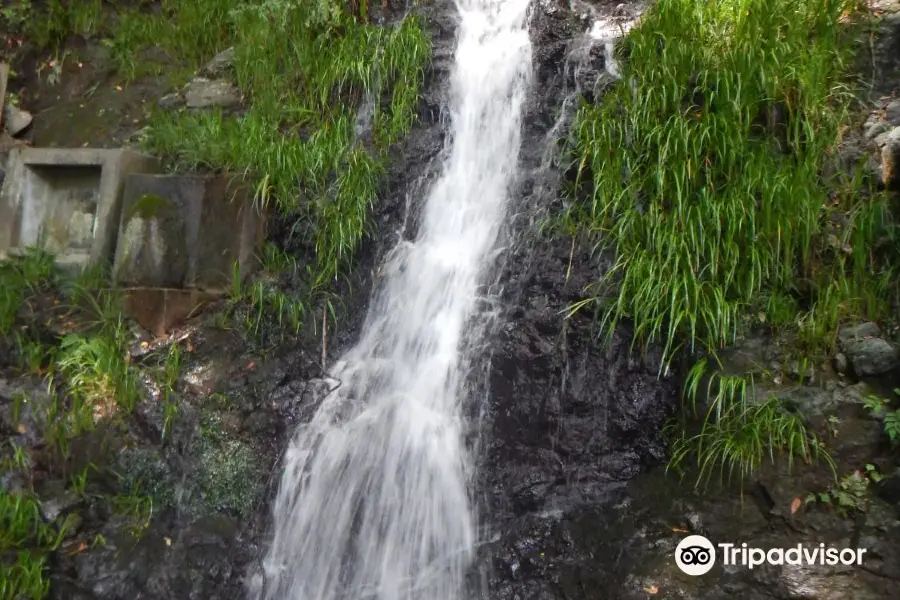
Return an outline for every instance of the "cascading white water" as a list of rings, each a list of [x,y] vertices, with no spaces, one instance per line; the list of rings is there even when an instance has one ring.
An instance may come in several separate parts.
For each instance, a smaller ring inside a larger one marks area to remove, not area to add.
[[[274,537],[264,565],[265,581],[254,593],[268,600],[452,600],[461,598],[476,539],[461,411],[466,363],[464,341],[479,333],[465,330],[478,305],[479,283],[489,267],[500,228],[506,216],[509,188],[517,170],[522,110],[531,70],[531,45],[525,23],[529,0],[457,0],[460,22],[451,97],[452,142],[441,176],[428,195],[415,241],[402,243],[390,255],[358,344],[335,365],[331,373],[340,386],[323,401],[312,421],[298,429],[285,457],[286,467],[274,508]]]

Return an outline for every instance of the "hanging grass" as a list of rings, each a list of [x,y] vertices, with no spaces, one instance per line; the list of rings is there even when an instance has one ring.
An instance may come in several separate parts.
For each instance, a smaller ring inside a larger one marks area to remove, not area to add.
[[[210,167],[240,173],[257,183],[257,200],[274,203],[281,213],[308,224],[306,244],[315,254],[315,262],[307,267],[310,288],[324,290],[346,271],[369,226],[369,214],[376,199],[388,149],[409,131],[417,113],[419,93],[431,47],[419,19],[411,15],[395,26],[374,26],[342,4],[304,2],[203,0],[214,5],[200,16],[218,15],[215,23],[205,23],[203,29],[224,33],[221,40],[208,39],[206,57],[226,44],[236,46],[236,84],[249,95],[249,111],[239,119],[218,113],[158,112],[145,141],[148,150],[172,156],[180,168]],[[366,98],[372,101],[372,143],[364,147],[357,138],[357,109]],[[191,22],[180,3],[171,7],[171,23]],[[175,36],[173,52],[189,53],[178,45]]]
[[[583,105],[574,127],[575,197],[566,217],[570,230],[587,232],[599,251],[613,250],[615,266],[589,290],[591,295],[582,305],[596,305],[608,333],[624,318],[634,321],[636,343],[663,343],[667,362],[685,343],[691,351],[713,352],[731,343],[754,322],[798,327],[810,349],[826,339],[843,318],[883,315],[890,272],[878,258],[877,241],[892,225],[883,196],[869,193],[863,178],[824,177],[823,167],[832,159],[853,97],[846,78],[853,59],[852,29],[846,24],[855,7],[853,0],[660,0],[623,44],[624,80],[597,105]],[[844,226],[828,229],[833,216],[844,216]]]
[[[756,325],[795,332],[799,354],[816,360],[833,347],[838,325],[849,319],[887,316],[896,288],[891,267],[895,230],[884,194],[875,193],[866,178],[834,167],[853,101],[851,82],[858,5],[852,0],[659,0],[621,45],[622,81],[597,103],[581,106],[572,131],[573,185],[563,226],[569,233],[587,237],[598,255],[614,257],[613,265],[571,310],[593,307],[607,336],[625,319],[633,323],[635,345],[662,344],[664,351],[663,370],[680,350],[711,357]],[[756,472],[763,456],[783,452],[790,458],[813,459],[820,448],[800,418],[773,400],[762,402],[749,393],[744,377],[729,381],[709,410],[698,413],[703,425],[696,436],[680,435],[669,466],[679,467],[689,457],[696,458],[702,483],[714,472],[743,477]],[[685,397],[696,410],[697,376],[688,378]]]

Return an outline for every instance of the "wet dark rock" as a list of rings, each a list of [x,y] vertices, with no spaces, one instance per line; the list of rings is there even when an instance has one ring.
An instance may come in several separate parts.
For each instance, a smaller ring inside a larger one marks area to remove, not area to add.
[[[833,381],[828,381],[821,385],[796,385],[787,387],[771,386],[760,384],[757,389],[757,397],[762,400],[774,395],[789,405],[795,407],[799,413],[810,419],[821,418],[833,414],[846,407],[863,407],[865,397],[870,393],[868,386],[862,383],[844,387]]]
[[[895,507],[900,515],[900,468],[896,468],[893,472],[886,475],[883,478],[877,485],[875,489],[879,496],[886,502]]]
[[[11,380],[0,377],[0,430],[19,446],[32,447],[39,444],[43,438],[43,431],[42,427],[47,409],[53,404],[53,397],[43,379],[38,377],[24,377]]]
[[[584,537],[615,539],[608,530],[617,524],[605,517],[606,507],[629,480],[664,458],[665,448],[657,433],[675,407],[677,387],[673,379],[660,378],[659,351],[636,356],[630,352],[630,331],[622,327],[606,346],[590,318],[583,315],[564,320],[561,310],[581,298],[585,285],[597,278],[596,264],[584,249],[565,239],[536,239],[528,224],[531,219],[525,216],[517,225],[526,228],[507,258],[500,279],[506,282],[501,303],[510,308],[492,344],[487,385],[491,399],[482,473],[483,502],[499,539],[483,549],[480,565],[486,586],[481,597],[496,599],[613,597],[590,589],[593,584],[579,579],[583,576],[603,578],[624,568],[614,563],[629,549],[614,544],[583,550]],[[525,116],[521,212],[539,214],[555,201],[556,175],[546,169],[547,136],[568,90],[586,86],[601,65],[597,54],[586,53],[567,75],[564,61],[590,25],[564,3],[537,4],[532,22],[536,79]],[[575,74],[588,78],[581,82],[565,79]]]
[[[858,325],[841,329],[839,333],[839,342],[851,365],[855,374],[860,377],[878,375],[883,374],[900,366],[900,359],[896,349],[887,341],[881,337],[881,331],[875,323],[863,323]]]
[[[83,500],[78,494],[71,490],[67,490],[64,481],[55,481],[52,485],[44,486],[39,493],[39,503],[41,515],[46,522],[52,522],[71,513],[75,509],[82,504]]]
[[[874,140],[883,134],[888,133],[891,129],[890,124],[880,119],[871,119],[866,123],[864,136],[866,140]]]

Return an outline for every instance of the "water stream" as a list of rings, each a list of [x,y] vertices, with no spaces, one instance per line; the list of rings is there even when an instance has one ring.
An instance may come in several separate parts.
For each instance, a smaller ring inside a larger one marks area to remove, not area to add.
[[[521,141],[521,115],[532,67],[531,47],[526,24],[529,0],[458,0],[459,30],[449,105],[451,121],[450,149],[440,177],[427,195],[415,240],[400,243],[390,254],[371,303],[359,342],[330,369],[337,387],[322,403],[311,422],[297,429],[285,457],[285,471],[275,503],[273,541],[264,564],[265,575],[251,595],[268,600],[453,600],[462,598],[476,540],[476,517],[470,491],[471,465],[463,438],[466,425],[463,418],[464,382],[469,361],[464,350],[481,332],[471,325],[479,304],[480,286],[491,265],[498,234],[507,214],[510,185],[515,178]]]

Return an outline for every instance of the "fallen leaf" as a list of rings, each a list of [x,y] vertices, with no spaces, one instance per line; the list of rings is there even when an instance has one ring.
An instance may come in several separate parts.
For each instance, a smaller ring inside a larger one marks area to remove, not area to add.
[[[143,349],[147,349],[149,346],[149,342],[145,341],[142,341],[140,345],[141,348]]]
[[[647,593],[652,595],[657,594],[659,590],[657,586],[653,585],[649,585],[651,586],[646,586],[644,589]]]
[[[186,348],[187,352],[194,352],[194,347],[190,341],[188,340],[186,343]]]
[[[252,370],[256,368],[256,362],[252,360],[247,363],[245,368],[248,370]]]
[[[70,555],[75,555],[89,548],[86,542],[81,541],[76,545],[68,550]]]
[[[791,514],[795,514],[799,509],[802,504],[802,499],[799,497],[795,497],[791,504]]]
[[[26,426],[23,424],[19,424],[17,428],[18,432],[21,434],[25,434],[26,432]]]

